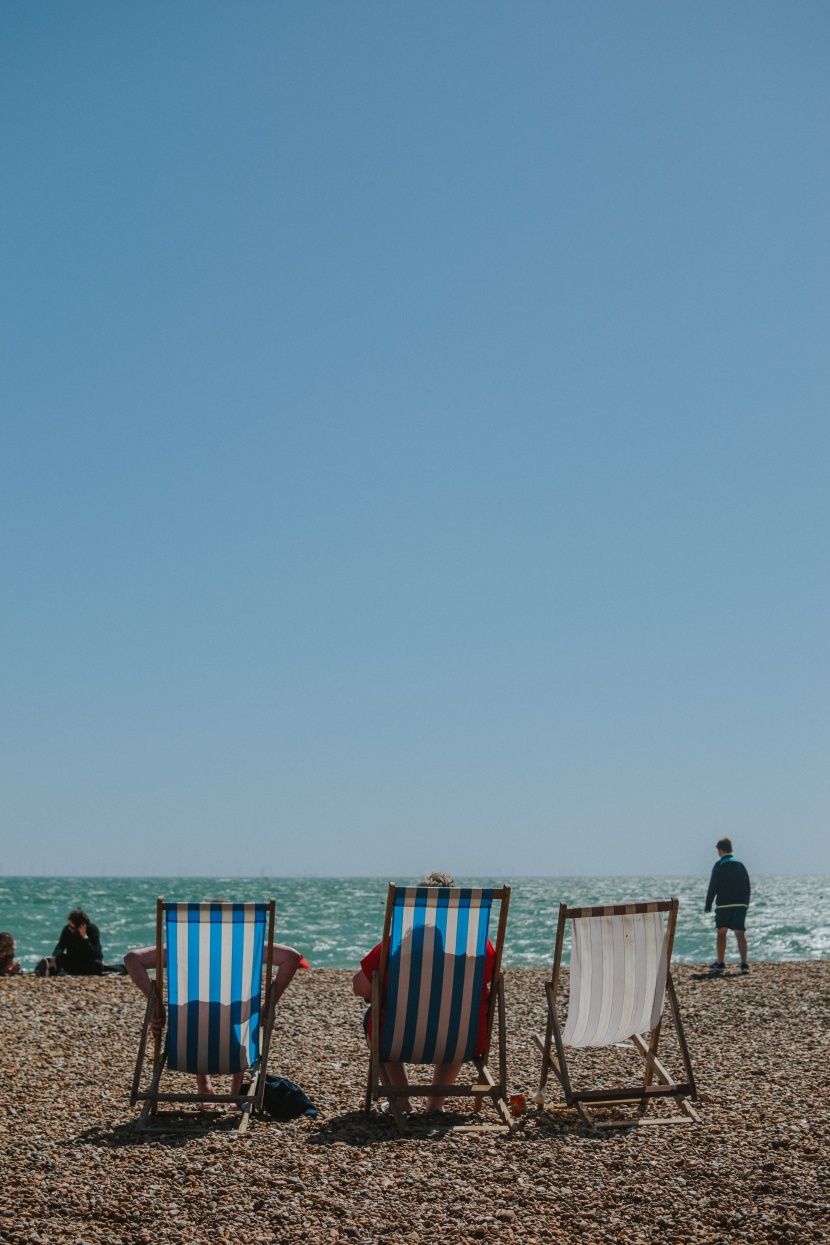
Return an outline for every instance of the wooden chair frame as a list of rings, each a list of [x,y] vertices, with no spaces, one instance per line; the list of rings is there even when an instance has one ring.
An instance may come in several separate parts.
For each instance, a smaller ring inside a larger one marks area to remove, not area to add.
[[[388,1100],[393,1118],[400,1134],[408,1132],[406,1122],[397,1099],[404,1097],[474,1097],[474,1111],[481,1112],[484,1097],[490,1097],[503,1122],[499,1125],[467,1126],[464,1131],[512,1130],[514,1123],[507,1101],[506,1025],[504,979],[501,964],[510,893],[509,885],[493,890],[492,898],[501,902],[487,1016],[486,1043],[482,1055],[471,1060],[478,1074],[475,1082],[448,1085],[418,1084],[397,1087],[391,1083],[385,1064],[380,1057],[381,1015],[385,1000],[385,988],[394,900],[396,885],[390,882],[384,921],[379,968],[373,972],[371,1002],[372,1032],[365,1104],[366,1115],[370,1114],[372,1102],[384,1097]],[[498,1077],[494,1075],[489,1066],[493,1029],[496,1019],[498,1023]]]
[[[164,1129],[149,1124],[150,1116],[157,1118],[159,1103],[203,1103],[207,1105],[233,1103],[241,1106],[241,1116],[236,1135],[244,1133],[247,1129],[252,1110],[261,1111],[265,1089],[265,1077],[275,1014],[276,998],[272,989],[272,967],[269,949],[274,942],[275,900],[271,899],[268,905],[268,929],[265,947],[266,971],[265,1005],[260,1024],[260,1048],[258,1056],[249,1070],[251,1079],[244,1094],[169,1093],[160,1091],[159,1087],[168,1057],[167,1035],[162,1044],[160,1035],[153,1035],[152,1081],[144,1092],[140,1090],[141,1080],[151,1021],[162,1012],[164,972],[164,900],[160,896],[157,900],[156,925],[156,960],[155,979],[148,997],[130,1096],[131,1107],[142,1101],[143,1105],[136,1127],[138,1131],[160,1132]]]
[[[666,938],[667,990],[670,1008],[684,1066],[685,1081],[677,1082],[657,1056],[662,1026],[662,1015],[646,1040],[639,1034],[632,1034],[632,1043],[645,1060],[642,1084],[608,1089],[582,1090],[573,1088],[570,1068],[566,1056],[556,1004],[566,923],[570,919],[593,916],[613,916],[629,905],[615,905],[569,908],[562,902],[560,906],[551,979],[545,985],[547,1000],[547,1026],[544,1040],[537,1034],[533,1039],[542,1054],[542,1065],[537,1099],[542,1101],[549,1074],[552,1070],[562,1086],[567,1106],[575,1109],[583,1123],[592,1128],[624,1128],[646,1124],[657,1125],[700,1123],[700,1118],[687,1099],[698,1100],[690,1056],[671,972],[671,959],[679,902],[674,896],[669,900],[636,905],[639,912],[668,912]],[[671,1099],[678,1105],[682,1114],[644,1119],[649,1104],[656,1099]],[[635,1116],[620,1120],[596,1120],[593,1110],[635,1104],[637,1109]]]

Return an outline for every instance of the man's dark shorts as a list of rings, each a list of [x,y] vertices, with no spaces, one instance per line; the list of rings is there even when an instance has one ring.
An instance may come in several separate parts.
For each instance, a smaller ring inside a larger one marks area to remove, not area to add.
[[[745,926],[747,907],[743,905],[728,907],[715,907],[715,923],[717,929],[725,929],[741,931],[745,930]]]

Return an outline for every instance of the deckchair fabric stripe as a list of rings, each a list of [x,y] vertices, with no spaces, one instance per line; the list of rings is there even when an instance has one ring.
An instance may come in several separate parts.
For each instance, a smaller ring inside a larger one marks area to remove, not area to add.
[[[671,901],[654,901],[649,902],[579,907],[567,909],[565,915],[569,919],[595,916],[641,914],[660,912],[668,912],[672,905]]]
[[[168,1014],[167,1039],[168,1061],[170,1066],[175,1068],[178,1064],[179,1028],[175,1017],[171,1012],[169,999],[173,993],[178,993],[176,984],[171,990],[171,983],[178,983],[178,941],[167,938],[165,929],[165,940],[167,947],[166,963],[167,969],[166,985],[168,996]],[[156,982],[158,985],[158,969],[156,975]]]
[[[173,1070],[190,1073],[232,1073],[247,1070],[259,1054],[260,997],[266,922],[269,910],[268,904],[164,903],[167,954],[168,1032],[168,1065]]]
[[[662,1015],[667,973],[667,938],[663,915],[669,906],[661,904],[635,904],[583,910],[587,915],[573,918],[569,1005],[563,1040],[566,1045],[578,1047],[607,1045],[650,1031]]]
[[[452,987],[450,991],[450,1008],[445,1049],[448,1054],[447,1062],[451,1062],[461,1037],[462,1007],[466,974],[466,952],[468,940],[469,912],[467,907],[459,906],[457,917],[456,936],[456,954]],[[457,955],[460,949],[465,958],[460,963]],[[448,1052],[453,1052],[451,1057]]]
[[[394,890],[390,936],[385,1016],[381,1037],[381,1059],[418,1063],[440,1063],[471,1059],[475,1051],[493,889],[459,888],[398,887]]]
[[[185,931],[187,958],[182,961],[187,978],[188,990],[185,1003],[187,1026],[184,1044],[188,1066],[187,1070],[202,1070],[199,1066],[198,1040],[199,1036],[199,988],[200,984],[199,977],[200,961],[199,924],[188,919]]]

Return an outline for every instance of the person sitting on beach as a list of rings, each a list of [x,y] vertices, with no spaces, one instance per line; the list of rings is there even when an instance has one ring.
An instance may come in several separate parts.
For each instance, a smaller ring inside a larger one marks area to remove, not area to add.
[[[278,1000],[293,979],[299,967],[310,969],[308,962],[294,949],[288,946],[274,943],[264,948],[263,963],[270,962],[277,970],[272,983],[274,1001]],[[128,952],[124,957],[124,964],[128,975],[146,998],[150,993],[151,981],[147,970],[156,968],[156,947],[152,946]],[[210,1076],[206,1074],[197,1074],[197,1093],[211,1095],[215,1093]],[[154,1036],[161,1036],[166,1020],[165,1009],[161,1003],[160,1013],[151,1019],[151,1030]],[[245,1072],[237,1072],[232,1077],[230,1094],[240,1094]],[[163,967],[167,967],[166,948],[163,952]],[[227,902],[220,899],[211,902]]]
[[[79,907],[69,913],[66,924],[51,957],[42,959],[37,965],[36,972],[39,976],[62,975],[80,976],[99,975],[103,972],[103,958],[98,927],[91,922],[84,910]]]
[[[487,1040],[487,1017],[490,993],[490,986],[495,960],[495,950],[488,937],[485,953],[484,978],[481,995],[476,1053],[482,1054]],[[379,970],[382,944],[378,944],[362,959],[360,968],[353,978],[353,991],[356,996],[371,1002],[371,985],[373,973]],[[436,1064],[433,1070],[432,1085],[453,1085],[463,1065],[458,1063]],[[393,1086],[406,1087],[408,1082],[405,1066],[402,1062],[385,1062],[384,1067]],[[455,887],[455,882],[450,875],[439,872],[432,872],[416,884],[421,887]],[[445,1098],[437,1097],[426,1097],[425,1114],[430,1115],[442,1112]],[[371,1044],[371,1007],[364,1015],[363,1023],[367,1041]],[[400,1099],[401,1110],[411,1114],[413,1107],[409,1097]]]
[[[730,838],[722,838],[716,845],[719,858],[713,867],[704,910],[709,913],[715,903],[716,945],[717,958],[709,970],[717,977],[724,973],[728,929],[734,931],[741,960],[740,972],[746,975],[749,971],[747,943],[745,925],[751,889],[748,872],[744,864],[734,858],[732,844]]]
[[[14,938],[10,933],[4,932],[0,932],[0,976],[18,974],[21,970],[20,962],[14,960],[15,948]]]

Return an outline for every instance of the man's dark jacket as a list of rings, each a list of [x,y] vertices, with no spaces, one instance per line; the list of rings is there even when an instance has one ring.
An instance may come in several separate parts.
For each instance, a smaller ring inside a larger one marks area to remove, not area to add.
[[[750,898],[750,880],[745,865],[730,855],[725,855],[716,862],[713,868],[706,900],[705,911],[710,912],[714,901],[716,907],[740,906],[748,905]]]
[[[87,927],[87,936],[85,940],[77,931],[72,932],[67,924],[63,929],[59,941],[53,953],[56,958],[58,969],[62,968],[68,975],[96,975],[100,973],[103,958],[98,927],[91,922]]]

